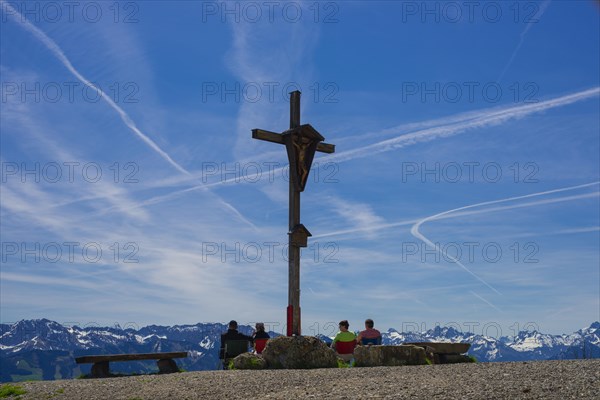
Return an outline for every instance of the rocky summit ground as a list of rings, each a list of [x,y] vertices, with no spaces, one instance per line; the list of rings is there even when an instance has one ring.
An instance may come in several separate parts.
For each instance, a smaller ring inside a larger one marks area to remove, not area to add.
[[[28,382],[18,384],[28,392],[19,398],[24,399],[178,399],[365,399],[369,398],[402,399],[460,398],[465,399],[597,399],[600,392],[600,360],[570,360],[557,361],[408,366],[402,367],[350,368],[335,369],[189,372],[164,375],[151,375],[117,378]]]

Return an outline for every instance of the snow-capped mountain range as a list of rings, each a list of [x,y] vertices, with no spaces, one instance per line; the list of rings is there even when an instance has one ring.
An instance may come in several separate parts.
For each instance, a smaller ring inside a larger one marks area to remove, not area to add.
[[[226,326],[219,323],[199,323],[195,325],[149,326],[138,329],[114,327],[87,327],[67,326],[45,319],[33,320],[23,320],[12,325],[0,324],[0,381],[4,382],[28,379],[49,379],[72,378],[89,371],[90,365],[75,365],[74,357],[89,354],[105,354],[180,351],[188,351],[188,358],[176,361],[185,370],[202,370],[217,369],[219,365],[218,354],[220,334],[226,331]],[[465,332],[461,332],[451,327],[438,327],[422,332],[399,332],[393,329],[383,332],[383,344],[394,345],[409,342],[435,341],[440,342],[471,342],[470,354],[482,362],[586,358],[600,358],[600,322],[595,322],[588,327],[569,334],[555,335],[522,331],[517,336],[496,338]],[[110,366],[114,372],[146,372],[156,369],[152,362],[129,362]],[[251,334],[251,326],[240,326],[240,332]],[[322,340],[330,342],[331,338],[320,335]],[[271,337],[279,335],[271,331]]]

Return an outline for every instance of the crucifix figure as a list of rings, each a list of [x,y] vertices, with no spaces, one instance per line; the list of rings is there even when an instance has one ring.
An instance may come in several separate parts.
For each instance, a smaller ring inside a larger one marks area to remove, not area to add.
[[[304,190],[310,171],[315,152],[334,153],[335,145],[323,143],[324,137],[309,124],[300,125],[300,91],[290,92],[290,128],[282,133],[278,133],[257,129],[252,129],[252,138],[286,145],[290,169],[289,196],[289,255],[288,259],[289,275],[289,283],[287,317],[287,336],[301,335],[300,310],[300,247],[307,247],[308,237],[313,235],[300,223],[300,193]]]

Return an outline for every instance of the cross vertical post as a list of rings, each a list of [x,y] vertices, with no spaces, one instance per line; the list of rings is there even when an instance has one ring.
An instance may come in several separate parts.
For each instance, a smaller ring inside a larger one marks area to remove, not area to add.
[[[313,235],[300,222],[300,194],[305,188],[315,152],[335,153],[335,145],[323,143],[324,137],[309,124],[300,125],[300,91],[290,93],[290,128],[282,133],[277,133],[259,129],[252,129],[252,138],[285,145],[289,162],[289,224],[288,236],[289,240],[288,259],[288,279],[287,336],[301,335],[300,290],[300,247],[307,247],[308,237]]]
[[[296,175],[291,173],[291,166],[290,164],[289,195],[289,232],[288,261],[289,277],[288,298],[287,321],[287,332],[288,336],[297,335],[301,335],[300,306],[300,247],[294,242],[292,234],[294,228],[300,224],[300,191],[297,190]],[[290,94],[290,130],[300,127],[300,91],[295,91]]]

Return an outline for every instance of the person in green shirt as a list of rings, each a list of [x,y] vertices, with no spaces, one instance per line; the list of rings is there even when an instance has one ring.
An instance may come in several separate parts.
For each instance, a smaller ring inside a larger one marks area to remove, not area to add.
[[[353,356],[353,350],[356,344],[356,335],[348,330],[349,324],[347,320],[342,320],[339,324],[339,331],[334,338],[331,346],[342,359],[347,362],[351,360]]]

